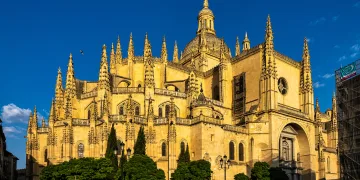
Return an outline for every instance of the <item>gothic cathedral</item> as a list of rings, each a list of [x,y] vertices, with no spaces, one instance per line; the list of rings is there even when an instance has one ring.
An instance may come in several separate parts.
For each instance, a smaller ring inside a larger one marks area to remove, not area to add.
[[[272,25],[268,15],[264,42],[252,47],[247,33],[241,45],[237,38],[234,57],[223,39],[216,37],[214,14],[209,8],[208,0],[204,0],[203,7],[198,16],[198,26],[196,37],[189,42],[179,57],[179,51],[175,42],[172,60],[169,60],[165,37],[162,44],[161,57],[152,57],[152,49],[147,33],[145,37],[143,56],[135,56],[132,34],[130,36],[127,57],[123,57],[119,37],[115,48],[112,44],[108,63],[107,47],[103,44],[98,81],[94,82],[76,79],[72,55],[69,56],[65,87],[62,82],[62,71],[58,70],[55,92],[47,124],[44,119],[39,127],[36,107],[30,116],[26,138],[27,174],[34,179],[38,179],[42,167],[67,161],[73,158],[92,157],[98,158],[104,157],[110,128],[114,124],[118,140],[124,143],[126,148],[132,150],[136,140],[136,135],[141,126],[145,127],[146,143],[146,152],[157,164],[158,168],[163,169],[167,177],[176,169],[181,147],[189,146],[191,160],[205,159],[211,163],[212,180],[224,179],[224,171],[220,165],[220,158],[226,154],[232,163],[226,174],[231,179],[238,173],[244,173],[250,176],[250,171],[256,161],[264,161],[275,167],[280,167],[285,170],[290,179],[339,179],[339,167],[337,151],[337,128],[336,101],[333,97],[333,107],[324,113],[320,112],[319,102],[314,100],[308,42],[304,39],[302,60],[298,62],[276,51],[274,47]]]

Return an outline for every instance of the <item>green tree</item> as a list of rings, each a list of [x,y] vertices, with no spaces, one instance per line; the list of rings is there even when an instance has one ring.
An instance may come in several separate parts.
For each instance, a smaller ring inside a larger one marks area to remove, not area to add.
[[[253,169],[251,171],[251,179],[254,180],[270,180],[270,178],[269,165],[265,162],[256,162]]]
[[[125,178],[124,167],[127,161],[127,159],[124,153],[124,149],[123,148],[120,160],[120,163],[119,168],[114,178],[114,179],[123,180]]]
[[[157,169],[157,166],[155,162],[149,157],[145,155],[138,154],[134,154],[133,156],[124,166],[125,179],[128,180],[164,180],[165,178],[165,174],[163,170],[159,169]]]
[[[269,169],[270,175],[270,179],[273,180],[287,180],[289,179],[285,172],[285,170],[284,172],[281,168],[277,167],[273,167]]]
[[[110,159],[104,158],[99,159],[89,158],[82,158],[80,159],[73,159],[67,162],[62,163],[57,165],[50,165],[44,168],[41,172],[40,176],[40,180],[72,180],[76,178],[78,180],[89,180],[87,179],[108,180],[113,179],[114,168]]]
[[[134,154],[138,154],[145,155],[146,153],[146,141],[145,139],[144,128],[141,126],[139,131],[138,134],[136,142],[134,148]]]
[[[184,154],[184,162],[189,163],[190,161],[190,157],[189,148],[187,144],[186,149],[186,150]]]
[[[211,173],[212,173],[211,169],[211,165],[210,162],[203,160],[199,160],[197,161],[193,161],[189,163],[180,163],[178,166],[178,167],[172,175],[172,179],[175,180],[191,180],[195,179],[204,180],[209,180],[211,177]]]
[[[240,174],[236,174],[234,177],[235,180],[249,180],[250,178],[243,173],[238,173]]]
[[[117,143],[116,132],[114,126],[114,124],[112,124],[112,126],[108,139],[107,143],[107,147],[105,157],[111,160],[114,166],[117,167],[118,167],[118,164],[117,155],[114,154],[114,150],[117,150]]]

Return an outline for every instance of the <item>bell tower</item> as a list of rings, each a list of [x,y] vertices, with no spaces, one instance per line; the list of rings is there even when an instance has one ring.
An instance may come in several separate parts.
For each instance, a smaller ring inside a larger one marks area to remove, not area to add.
[[[203,7],[203,8],[200,12],[198,16],[198,27],[197,34],[199,34],[203,31],[207,33],[210,33],[215,35],[214,22],[215,16],[214,18],[213,12],[209,9],[209,5],[208,0],[204,0]]]

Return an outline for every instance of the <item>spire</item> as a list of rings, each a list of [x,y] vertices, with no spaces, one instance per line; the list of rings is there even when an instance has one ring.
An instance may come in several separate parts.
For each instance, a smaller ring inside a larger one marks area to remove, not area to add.
[[[315,110],[316,112],[320,112],[320,110],[319,101],[317,97],[316,102],[316,106]]]
[[[98,116],[97,105],[97,101],[96,103],[95,97],[92,102],[93,106],[92,104],[91,112],[91,116],[90,121],[95,122]]]
[[[204,0],[203,7],[204,8],[208,8],[209,6],[208,0]]]
[[[131,32],[130,37],[128,49],[128,63],[129,61],[133,61],[135,60],[134,47],[134,46],[132,34]]]
[[[152,57],[151,46],[150,42],[148,38],[148,34],[146,32],[145,38],[144,53],[144,60],[148,60],[146,59]]]
[[[116,64],[121,63],[122,59],[122,51],[120,41],[120,37],[118,36],[117,42],[116,55],[115,62]]]
[[[55,114],[56,114],[55,111],[55,100],[52,100],[52,102],[50,110],[49,119],[49,123],[52,122],[54,122],[56,117]]]
[[[151,45],[149,39],[148,41],[148,36],[146,32],[145,41],[144,54],[145,72],[145,86],[150,88],[153,87],[154,87],[154,71],[153,66],[154,68],[154,63],[152,58]]]
[[[237,36],[236,39],[236,45],[235,52],[235,56],[237,56],[241,53],[240,48],[239,38]]]
[[[111,74],[115,74],[116,72],[116,62],[114,48],[113,42],[112,44],[110,56],[110,72]]]
[[[108,65],[107,58],[106,45],[104,44],[102,48],[102,54],[100,66],[99,75],[98,87],[99,91],[101,89],[110,90],[109,79]]]
[[[42,121],[41,127],[44,128],[46,127],[46,125],[44,117],[43,116]]]
[[[243,42],[242,41],[243,47],[243,51],[249,50],[250,48],[250,39],[249,41],[247,33],[246,31],[245,36]]]
[[[61,107],[63,103],[62,104],[63,100],[63,92],[62,79],[62,75],[60,67],[58,69],[58,73],[56,82],[55,95],[56,105],[57,103],[58,107]]]
[[[32,121],[31,125],[32,123],[32,127],[36,127],[37,129],[38,125],[38,119],[36,105],[34,108],[33,114]],[[36,129],[35,130],[36,132]]]
[[[173,62],[175,63],[179,63],[178,55],[178,51],[177,42],[175,41],[174,49],[173,56]]]
[[[76,88],[74,72],[73,61],[72,55],[70,52],[68,67],[67,73],[66,86],[65,94],[71,98],[73,98],[74,97],[76,92]]]
[[[335,91],[332,98],[332,129],[335,130],[337,129],[337,109],[336,96]]]
[[[302,75],[301,79],[301,83],[304,85],[302,87],[304,92],[312,91],[312,79],[311,74],[310,57],[308,45],[308,41],[307,38],[304,38],[304,45],[303,49],[302,62],[301,61],[302,66],[302,70],[301,75]]]
[[[166,40],[164,35],[162,43],[161,57],[161,61],[164,63],[168,62],[167,61],[168,55],[167,53]]]
[[[267,43],[271,43],[273,46],[273,34],[271,22],[270,15],[268,15],[267,20],[266,30],[266,34],[265,39]]]
[[[221,40],[220,53],[220,60],[221,62],[225,62],[227,59],[226,54],[225,56],[226,51],[224,39]]]

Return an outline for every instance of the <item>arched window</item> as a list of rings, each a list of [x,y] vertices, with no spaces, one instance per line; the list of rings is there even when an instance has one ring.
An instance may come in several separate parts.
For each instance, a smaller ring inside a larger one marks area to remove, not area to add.
[[[170,112],[170,107],[171,106],[167,105],[165,107],[165,117],[168,117]]]
[[[48,154],[47,149],[45,149],[44,154],[44,162],[47,162],[48,160]]]
[[[136,106],[135,109],[135,115],[140,115],[140,110],[139,106]]]
[[[89,109],[87,115],[88,119],[91,119],[91,111]]]
[[[61,152],[61,158],[63,158],[63,152],[64,148],[63,150],[63,145],[62,143]]]
[[[158,116],[161,117],[163,116],[162,109],[163,108],[159,108],[158,111]]]
[[[120,115],[124,115],[124,109],[122,105],[119,109],[119,113]]]
[[[220,119],[220,117],[218,116],[216,116],[216,119]]]
[[[180,145],[181,149],[181,152],[185,152],[185,143],[183,142],[182,141]]]
[[[138,88],[141,88],[142,87],[141,84],[138,84]]]
[[[244,147],[242,143],[240,143],[239,146],[239,161],[244,161]]]
[[[216,100],[220,100],[219,89],[218,85],[217,87],[216,85],[213,89],[213,99]]]
[[[84,156],[84,146],[81,142],[78,146],[78,158],[83,158]]]
[[[235,143],[231,142],[229,144],[229,158],[230,160],[234,160],[235,159],[234,154],[234,144]]]
[[[240,90],[239,88],[240,93],[244,92],[244,76],[240,76],[239,83],[239,84]]]
[[[163,157],[166,156],[166,144],[167,143],[163,142],[161,148],[162,155]]]
[[[283,141],[282,146],[282,156],[285,161],[287,161],[291,158],[289,158],[290,150],[289,144],[285,141]]]
[[[327,162],[327,169],[330,174],[331,171],[331,167],[330,169],[331,166],[330,161],[330,157],[328,155]]]

